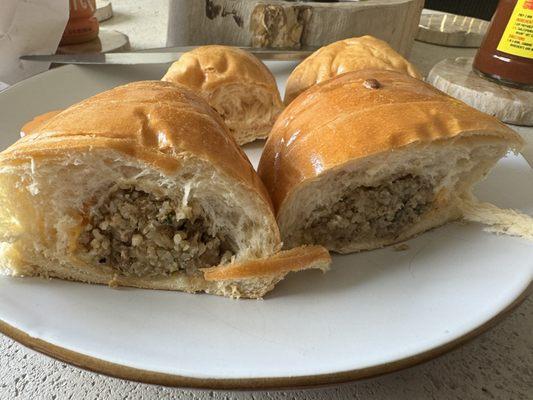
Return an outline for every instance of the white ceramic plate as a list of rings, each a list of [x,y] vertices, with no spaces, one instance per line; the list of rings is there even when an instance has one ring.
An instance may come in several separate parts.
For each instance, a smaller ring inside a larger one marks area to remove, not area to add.
[[[311,385],[345,381],[394,370],[435,356],[481,331],[525,296],[533,276],[532,244],[523,240],[484,233],[479,225],[448,224],[408,242],[409,249],[400,253],[390,248],[348,256],[335,256],[332,270],[326,274],[310,271],[290,276],[262,301],[248,300],[237,301],[213,296],[131,289],[112,289],[102,286],[29,278],[0,278],[0,330],[29,346],[82,367],[125,378],[179,386],[219,388],[258,388]],[[114,66],[84,67],[68,66],[49,71],[21,83],[0,94],[0,143],[3,148],[16,140],[20,126],[37,114],[66,106],[90,95],[128,81],[160,78],[167,66],[118,67]],[[533,214],[533,173],[523,158],[511,157],[502,161],[478,190],[480,197],[501,206],[517,208]],[[282,83],[292,64],[275,64],[272,68]],[[248,154],[257,162],[261,143],[247,147]]]

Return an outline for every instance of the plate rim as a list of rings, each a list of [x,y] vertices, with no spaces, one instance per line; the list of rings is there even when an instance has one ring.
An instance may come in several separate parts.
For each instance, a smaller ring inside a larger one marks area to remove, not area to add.
[[[305,389],[336,385],[379,376],[415,366],[436,358],[449,352],[470,341],[498,324],[527,299],[533,292],[533,281],[530,281],[523,291],[509,304],[488,320],[474,329],[455,339],[429,350],[390,362],[376,365],[369,367],[323,374],[296,376],[253,378],[199,378],[141,369],[112,362],[88,355],[53,344],[37,337],[33,337],[27,333],[7,323],[0,318],[0,332],[11,339],[28,348],[57,360],[90,372],[102,374],[111,377],[135,382],[187,389],[252,391],[262,390]]]

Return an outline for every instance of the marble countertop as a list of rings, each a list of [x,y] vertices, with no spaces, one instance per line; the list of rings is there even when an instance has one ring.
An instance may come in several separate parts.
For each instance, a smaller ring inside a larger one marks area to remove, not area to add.
[[[193,391],[150,385],[116,379],[85,371],[55,360],[28,349],[0,334],[0,399],[18,400],[23,399],[88,399],[128,400],[141,399],[188,399],[205,400],[248,399],[252,400],[307,399],[372,399],[376,400],[451,399],[508,399],[517,400],[533,399],[533,299],[530,297],[498,325],[470,342],[447,354],[426,363],[388,375],[338,386],[317,389],[271,392],[231,392]],[[128,34],[133,49],[165,46],[168,5],[166,0],[112,0],[115,16],[101,25],[103,29],[115,29]],[[410,58],[425,75],[438,60],[448,57],[471,56],[475,50],[442,47],[416,42]],[[533,146],[533,129],[519,129],[530,145]]]

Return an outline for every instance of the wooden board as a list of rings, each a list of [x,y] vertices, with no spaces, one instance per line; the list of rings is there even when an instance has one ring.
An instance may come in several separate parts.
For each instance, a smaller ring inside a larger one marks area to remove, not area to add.
[[[439,89],[481,111],[494,116],[504,122],[517,125],[533,126],[533,92],[521,90],[501,85],[483,78],[472,70],[472,57],[447,58],[436,64],[427,76],[427,81]]]
[[[387,41],[391,46],[404,55],[408,55],[416,32],[424,0],[371,0],[356,2],[318,3],[295,1],[261,0],[170,0],[169,9],[169,24],[167,46],[214,43],[245,46],[286,48],[317,47],[345,38],[370,34]]]

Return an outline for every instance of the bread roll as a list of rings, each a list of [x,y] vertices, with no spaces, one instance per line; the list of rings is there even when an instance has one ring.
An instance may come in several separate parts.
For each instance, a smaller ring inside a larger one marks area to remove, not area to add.
[[[369,35],[338,41],[323,47],[316,51],[296,67],[287,80],[284,102],[286,106],[309,87],[343,73],[365,69],[381,69],[401,72],[420,80],[421,76],[415,67],[393,49],[385,42]]]
[[[47,276],[86,282],[192,292],[200,291],[236,297],[261,297],[290,271],[314,267],[326,269],[330,261],[326,250],[319,247],[299,248],[280,253],[280,238],[268,195],[248,160],[229,133],[221,119],[201,98],[179,85],[157,81],[128,84],[97,95],[72,106],[44,122],[33,134],[24,137],[0,154],[0,236],[2,243],[0,270],[7,274],[21,276]]]
[[[382,70],[362,70],[341,75],[309,89],[287,107],[277,121],[266,144],[258,171],[270,194],[276,211],[283,242],[289,247],[302,244],[320,244],[335,252],[345,253],[376,248],[402,241],[424,231],[461,217],[463,200],[469,197],[473,185],[485,176],[494,164],[510,150],[519,150],[523,141],[516,133],[494,118],[476,110],[421,81],[400,73]]]
[[[20,138],[35,133],[43,124],[56,115],[62,111],[60,110],[55,110],[36,116],[30,121],[23,125],[20,131]]]
[[[282,104],[276,82],[272,74],[268,69],[259,59],[243,50],[228,46],[210,45],[199,47],[182,55],[178,61],[173,64],[163,78],[164,81],[179,83],[188,87],[205,99],[221,116],[238,143],[242,145],[260,138],[267,137],[274,122],[282,109]]]

